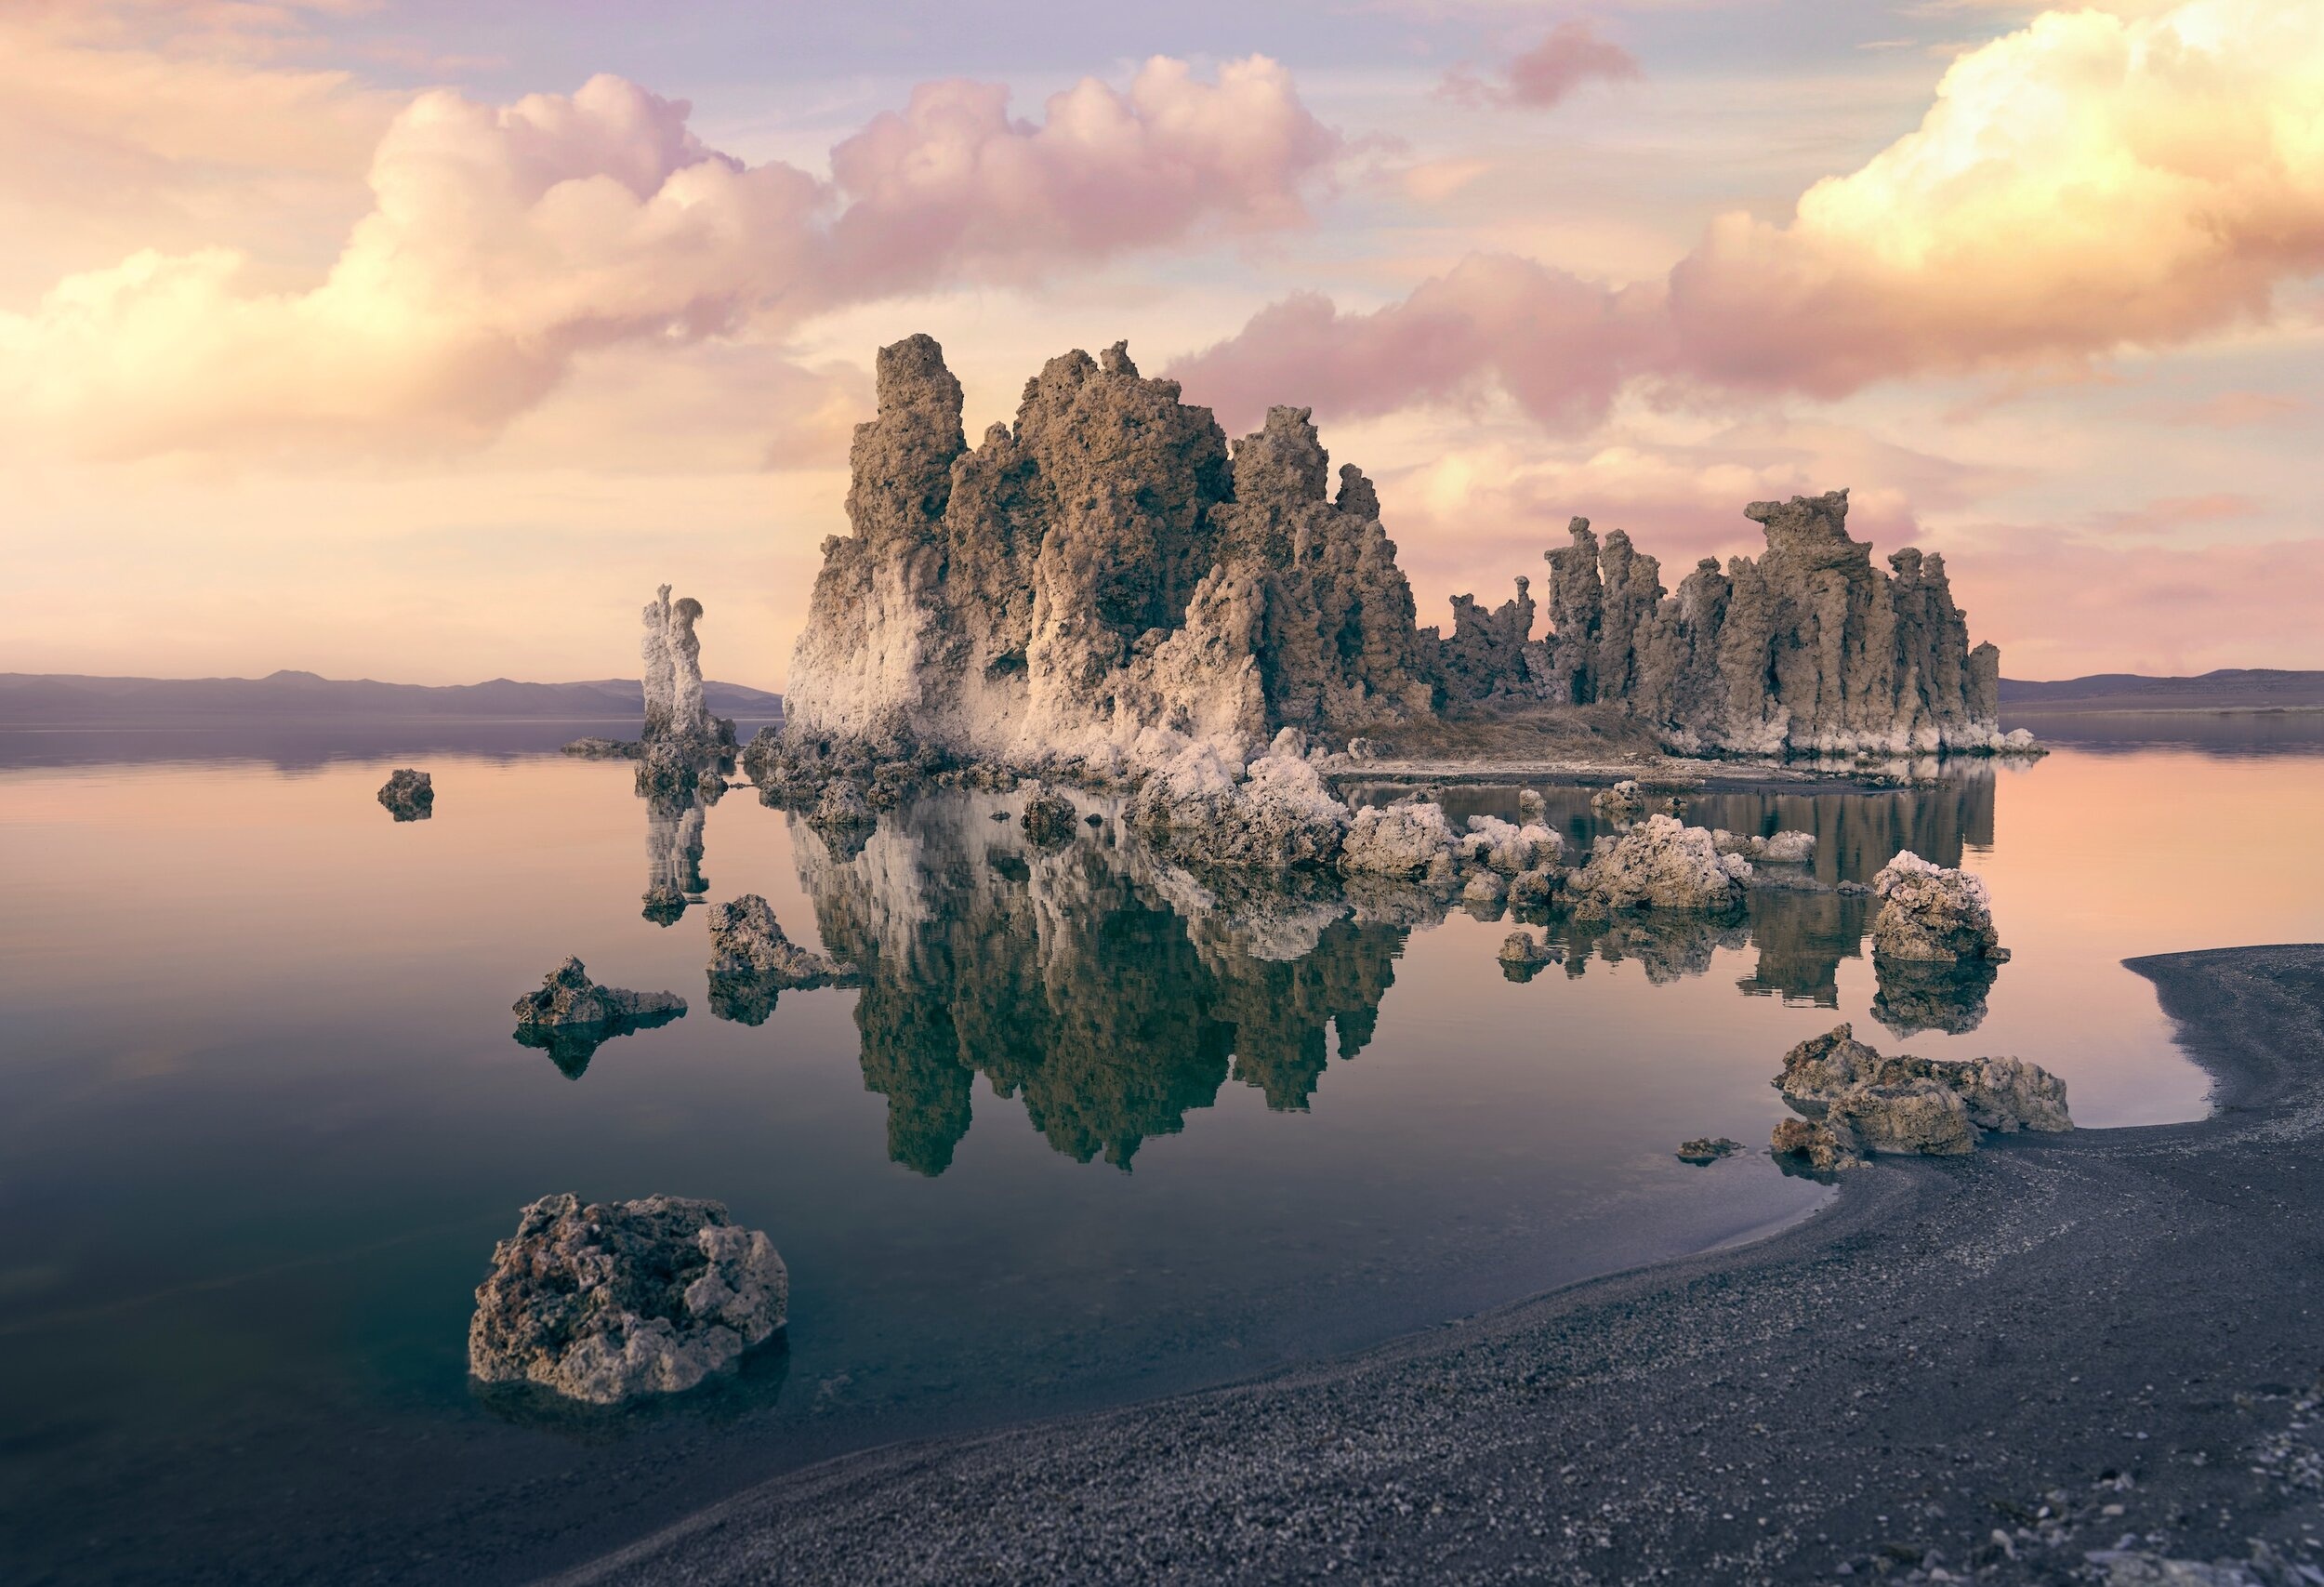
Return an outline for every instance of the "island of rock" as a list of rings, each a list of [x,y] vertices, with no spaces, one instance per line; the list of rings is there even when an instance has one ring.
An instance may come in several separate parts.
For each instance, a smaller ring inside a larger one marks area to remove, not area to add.
[[[1529,583],[1498,610],[1458,600],[1451,634],[1420,626],[1371,483],[1352,464],[1331,473],[1307,409],[1274,407],[1258,431],[1231,443],[1208,409],[1183,403],[1177,382],[1142,377],[1122,346],[1053,358],[1026,386],[1014,421],[967,443],[960,388],[932,338],[916,335],[878,351],[876,417],[856,429],[848,510],[854,534],[830,537],[792,664],[783,737],[756,761],[761,789],[818,781],[815,769],[993,764],[1095,781],[1164,774],[1176,800],[1212,798],[1283,750],[1286,729],[1314,751],[1364,754],[1372,735],[1454,721],[1483,725],[1560,715],[1685,755],[1901,755],[2031,748],[1998,729],[1996,648],[1971,644],[1940,556],[1906,549],[1875,568],[1869,546],[1846,535],[1847,492],[1748,507],[1765,533],[1763,555],[1699,564],[1672,593],[1620,530],[1599,537],[1578,518],[1550,562],[1550,633],[1537,640]],[[1287,830],[1278,848],[1313,841]]]

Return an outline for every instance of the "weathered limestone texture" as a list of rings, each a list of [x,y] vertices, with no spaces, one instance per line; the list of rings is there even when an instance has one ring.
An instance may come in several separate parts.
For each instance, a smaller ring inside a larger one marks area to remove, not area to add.
[[[1242,769],[1221,758],[1211,742],[1198,741],[1184,747],[1145,780],[1127,811],[1129,824],[1160,853],[1184,862],[1282,870],[1327,864],[1338,856],[1353,814],[1325,784],[1298,729],[1284,728],[1266,753]]]
[[[589,980],[582,961],[571,957],[546,977],[542,987],[521,997],[512,1007],[521,1026],[554,1027],[608,1025],[652,1015],[683,1013],[686,1005],[683,998],[667,992],[644,993],[598,985]]]
[[[544,1197],[524,1209],[515,1236],[495,1245],[491,1276],[478,1288],[469,1331],[469,1370],[485,1383],[532,1383],[561,1395],[596,1404],[614,1404],[639,1395],[682,1392],[733,1366],[747,1348],[768,1340],[786,1321],[789,1284],[786,1265],[763,1232],[738,1227],[720,1202],[657,1195],[627,1202],[583,1205],[569,1194]]]
[[[1794,1109],[1820,1118],[1812,1128],[1789,1120],[1776,1128],[1774,1147],[1777,1154],[1806,1155],[1819,1170],[1832,1165],[1816,1159],[1882,1152],[1948,1155],[1973,1150],[1981,1132],[2066,1131],[2072,1129],[2064,1082],[2041,1068],[2012,1056],[1989,1056],[1965,1061],[1925,1060],[1908,1054],[1889,1057],[1853,1038],[1852,1026],[1843,1025],[1791,1048],[1774,1084]]]
[[[1904,549],[1882,571],[1844,531],[1847,493],[1750,506],[1768,540],[1762,557],[1700,564],[1668,595],[1656,559],[1577,518],[1551,562],[1550,634],[1533,637],[1538,607],[1526,580],[1497,609],[1457,598],[1449,637],[1420,627],[1371,483],[1352,466],[1331,473],[1307,409],[1280,407],[1232,447],[1208,409],[1183,404],[1176,382],[1142,377],[1122,346],[1053,358],[1025,387],[1013,424],[996,424],[971,447],[962,430],[962,390],[933,339],[916,335],[878,351],[876,418],[856,428],[847,536],[830,537],[793,659],[782,735],[748,758],[763,797],[801,803],[827,778],[907,763],[921,776],[967,764],[1040,770],[1100,784],[1157,772],[1195,748],[1236,779],[1285,727],[1367,757],[1382,725],[1459,721],[1469,734],[1584,706],[1590,732],[1642,738],[1642,726],[1681,753],[1777,756],[2014,750],[1997,724],[1998,652],[1970,645],[1939,557]],[[647,613],[648,697],[667,701],[671,733],[685,734],[693,617],[665,594]]]
[[[705,608],[690,597],[671,602],[668,585],[663,585],[642,611],[644,633],[640,642],[645,719],[640,741],[647,745],[665,740],[702,753],[733,748],[735,742],[733,722],[712,716],[705,705],[699,639],[693,628]]]
[[[432,813],[433,790],[430,774],[408,768],[402,768],[394,771],[376,797],[398,823],[429,819]]]
[[[768,901],[759,894],[745,894],[707,909],[711,952],[707,970],[713,977],[748,977],[776,982],[787,989],[859,984],[861,977],[852,970],[789,940]]]
[[[1680,752],[1761,755],[1911,754],[1941,751],[2026,752],[2032,746],[2000,734],[1998,722],[1999,653],[1990,643],[1970,647],[1963,613],[1954,604],[1941,555],[1908,549],[1890,555],[1885,575],[1871,566],[1871,548],[1845,535],[1846,490],[1817,496],[1751,504],[1745,514],[1764,527],[1768,549],[1759,558],[1700,562],[1670,598],[1660,584],[1658,564],[1616,531],[1600,543],[1584,519],[1573,521],[1568,546],[1545,553],[1552,574],[1547,690],[1559,703],[1613,703],[1644,719]]]
[[[1719,854],[1710,829],[1683,826],[1675,817],[1657,813],[1617,834],[1599,837],[1590,862],[1567,879],[1566,888],[1575,897],[1608,909],[1652,907],[1718,912],[1740,908],[1752,866],[1739,856]]]
[[[1910,962],[2008,961],[2009,950],[2000,947],[1992,920],[1989,895],[1981,879],[1967,870],[1935,866],[1908,850],[1900,853],[1874,877],[1873,893],[1883,901],[1870,929],[1874,959]]]
[[[960,431],[961,392],[933,339],[918,335],[879,351],[877,418],[857,428],[849,512],[855,534],[828,540],[786,700],[786,741],[866,740],[895,755],[929,744],[959,760],[1064,764],[1092,774],[1158,767],[1193,743],[1208,743],[1224,761],[1249,759],[1284,725],[1326,729],[1433,708],[1433,664],[1367,480],[1344,467],[1336,497],[1327,492],[1327,459],[1304,409],[1274,408],[1261,431],[1229,445],[1208,410],[1182,404],[1176,382],[1142,377],[1119,344],[1094,361],[1079,350],[1053,360],[1025,388],[1014,427],[995,425],[973,449]]]

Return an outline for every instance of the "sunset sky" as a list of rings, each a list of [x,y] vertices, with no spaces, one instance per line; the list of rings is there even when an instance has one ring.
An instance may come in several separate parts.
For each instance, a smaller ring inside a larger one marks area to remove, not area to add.
[[[846,451],[878,345],[929,331],[967,386],[969,435],[1013,414],[1022,382],[1055,352],[1119,340],[1241,434],[1274,402],[1312,405],[1332,456],[1370,471],[1427,622],[1459,591],[1499,601],[1576,512],[1631,533],[1674,583],[1698,555],[1754,549],[1746,501],[1850,485],[1858,536],[1945,550],[1974,637],[1998,641],[2011,677],[2324,664],[2324,7],[2314,0],[2122,0],[2054,10],[2001,0],[1433,0],[613,5],[602,0],[8,0],[0,13],[0,552],[10,577],[0,670],[248,676],[284,667],[421,682],[635,675],[637,609],[660,581],[701,600],[709,674],[779,688],[825,535],[845,532]]]

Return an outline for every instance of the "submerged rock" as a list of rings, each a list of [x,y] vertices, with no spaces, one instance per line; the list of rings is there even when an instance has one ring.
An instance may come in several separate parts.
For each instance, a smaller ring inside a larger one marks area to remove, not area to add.
[[[399,823],[429,819],[432,813],[433,790],[430,774],[407,768],[394,770],[376,797]]]
[[[1722,1137],[1715,1138],[1704,1137],[1692,1139],[1681,1144],[1676,1154],[1679,1160],[1697,1166],[1707,1166],[1742,1150],[1741,1144],[1729,1138]]]
[[[1599,838],[1588,865],[1565,879],[1567,892],[1608,908],[1653,907],[1718,912],[1740,907],[1752,866],[1738,856],[1721,856],[1709,829],[1683,826],[1676,818],[1657,813],[1618,834]]]
[[[641,742],[618,740],[599,736],[584,736],[561,746],[561,753],[586,759],[637,759],[642,751]]]
[[[1908,850],[1898,853],[1875,878],[1872,891],[1883,901],[1870,929],[1874,959],[1904,961],[1946,962],[1983,960],[2006,962],[2009,951],[2000,947],[1992,920],[1989,897],[1981,879],[1965,870],[1934,866]]]
[[[523,1210],[516,1235],[495,1245],[491,1276],[478,1288],[469,1339],[469,1371],[486,1383],[530,1383],[569,1398],[609,1405],[642,1395],[682,1392],[735,1365],[746,1350],[769,1339],[786,1321],[787,1269],[764,1233],[738,1227],[719,1202],[658,1195],[633,1201],[587,1205],[569,1194],[544,1197]]]
[[[1027,839],[1037,845],[1054,845],[1071,841],[1078,813],[1071,800],[1057,793],[1037,786],[1027,798],[1020,818]]]

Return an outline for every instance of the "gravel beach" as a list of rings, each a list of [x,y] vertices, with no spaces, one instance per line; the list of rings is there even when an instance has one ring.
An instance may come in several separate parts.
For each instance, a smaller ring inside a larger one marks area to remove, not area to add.
[[[1372,1582],[1888,1580],[2282,1582],[2323,1580],[2324,1473],[2324,946],[2229,949],[2138,959],[2193,1055],[2216,1077],[2215,1116],[2194,1124],[2002,1139],[1963,1159],[1888,1159],[1847,1176],[1831,1209],[1763,1243],[1591,1282],[1294,1375],[997,1434],[878,1449],[785,1476],[556,1580],[565,1583],[1356,1580]]]

